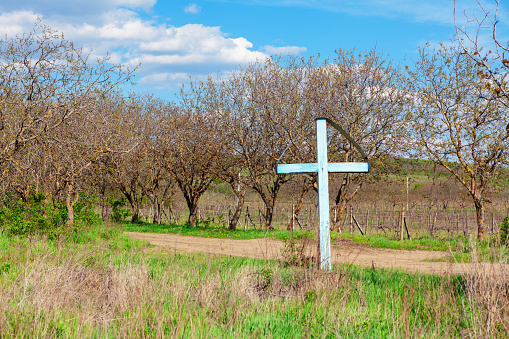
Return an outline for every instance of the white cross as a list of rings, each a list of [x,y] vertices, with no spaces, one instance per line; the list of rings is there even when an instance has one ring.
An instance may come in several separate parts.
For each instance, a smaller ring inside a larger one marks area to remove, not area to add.
[[[369,162],[363,162],[328,163],[327,152],[327,137],[326,124],[327,122],[342,134],[358,149],[366,161],[367,157],[359,145],[337,124],[327,118],[316,118],[317,130],[317,163],[299,164],[278,164],[276,170],[277,174],[295,173],[309,173],[318,172],[318,186],[319,220],[320,226],[319,230],[320,252],[320,268],[331,271],[330,238],[329,200],[328,177],[328,172],[353,173],[365,173],[369,172]]]

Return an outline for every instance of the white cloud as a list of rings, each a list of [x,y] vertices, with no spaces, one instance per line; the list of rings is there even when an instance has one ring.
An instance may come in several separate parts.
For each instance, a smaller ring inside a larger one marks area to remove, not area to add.
[[[31,31],[38,17],[43,19],[43,24],[62,31],[66,39],[74,42],[78,46],[83,46],[85,51],[91,51],[93,57],[100,57],[109,54],[111,62],[135,67],[142,63],[137,72],[137,77],[140,84],[167,87],[172,84],[177,85],[186,81],[191,77],[201,77],[234,68],[239,65],[267,58],[267,54],[253,49],[253,44],[244,37],[231,37],[223,32],[220,27],[213,27],[197,24],[184,25],[179,27],[144,18],[138,13],[139,9],[149,10],[156,0],[93,0],[87,1],[87,6],[83,6],[84,0],[75,1],[85,8],[97,5],[99,9],[84,10],[83,16],[67,17],[65,13],[72,13],[76,3],[62,0],[44,0],[38,1],[26,0],[20,2],[19,8],[34,5],[35,10],[5,10],[16,8],[14,4],[0,5],[0,30],[10,36]],[[200,8],[196,7],[191,12]]]
[[[38,18],[37,14],[30,11],[13,11],[15,12],[3,13],[0,14],[0,32],[8,36],[13,36],[20,33],[25,32],[29,32],[31,28]],[[2,36],[0,39],[4,38]]]
[[[167,89],[181,86],[184,83],[188,82],[192,75],[184,72],[178,72],[174,73],[157,73],[148,75],[141,78],[138,83],[142,85],[154,85],[158,89]],[[201,75],[198,76],[194,76],[200,78],[204,78],[207,76]]]
[[[184,11],[187,13],[193,14],[197,14],[201,12],[201,7],[195,4],[190,4],[186,7],[185,7]]]
[[[269,45],[267,45],[262,47],[262,51],[263,50],[267,53],[273,55],[299,55],[300,53],[304,53],[308,50],[304,47],[295,46],[291,46],[277,47]]]

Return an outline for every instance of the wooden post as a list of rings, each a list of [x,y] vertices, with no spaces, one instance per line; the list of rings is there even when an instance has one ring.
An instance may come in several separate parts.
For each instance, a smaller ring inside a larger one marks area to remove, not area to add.
[[[465,225],[464,236],[467,236],[469,232],[468,227],[468,212],[469,211],[465,210]]]
[[[294,230],[295,214],[295,206],[296,205],[292,204],[292,211],[291,224],[291,228],[292,232]]]
[[[404,224],[404,209],[402,205],[402,208],[400,216],[400,240],[403,240]]]
[[[354,215],[353,218],[353,219],[355,223],[361,234],[361,235],[365,236],[364,232],[363,232],[361,227],[357,221]]]
[[[350,232],[352,235],[353,231],[353,208],[354,207],[350,206]]]
[[[367,230],[369,222],[369,208],[366,212],[366,218],[365,229],[364,233],[367,234]]]
[[[248,230],[247,229],[247,214],[248,208],[247,206],[245,216],[244,227],[244,231]]]
[[[492,212],[492,216],[491,231],[491,235],[493,235],[494,231],[494,212]]]
[[[317,119],[317,154],[318,176],[318,188],[319,221],[320,225],[319,229],[320,249],[320,265],[322,269],[331,270],[330,239],[330,226],[329,209],[328,168],[326,119]]]
[[[406,218],[404,215],[403,218],[404,225],[408,239],[411,240],[411,236],[410,236],[406,220]]]
[[[456,216],[456,233],[459,233],[459,212]]]

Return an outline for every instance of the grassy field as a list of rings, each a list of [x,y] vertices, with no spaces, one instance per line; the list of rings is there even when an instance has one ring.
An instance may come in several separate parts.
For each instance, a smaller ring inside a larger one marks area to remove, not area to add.
[[[380,338],[507,337],[509,318],[507,311],[507,284],[509,273],[496,281],[479,276],[431,276],[380,269],[363,269],[351,266],[335,266],[331,274],[281,261],[259,260],[218,256],[172,254],[157,251],[147,244],[131,239],[117,226],[97,226],[59,241],[49,241],[41,237],[0,237],[0,338],[23,337],[96,337],[259,338],[364,338]]]
[[[244,229],[229,230],[225,227],[208,223],[205,225],[198,223],[197,227],[190,227],[184,224],[160,224],[156,225],[148,223],[123,223],[119,225],[126,231],[133,232],[168,233],[181,234],[181,235],[217,238],[242,239],[271,238],[286,240],[291,238],[298,239],[307,238],[316,240],[316,231],[312,229],[303,231],[299,230],[290,231],[278,229],[266,230]],[[402,240],[381,235],[373,236],[364,236],[345,233],[331,232],[332,241],[337,240],[348,240],[358,244],[367,245],[373,247],[398,249],[413,250],[451,251],[458,251],[463,252],[468,246],[470,239],[462,236],[449,238],[445,237],[437,237],[433,238],[428,236]],[[488,238],[484,241],[484,245],[489,244],[494,238]]]

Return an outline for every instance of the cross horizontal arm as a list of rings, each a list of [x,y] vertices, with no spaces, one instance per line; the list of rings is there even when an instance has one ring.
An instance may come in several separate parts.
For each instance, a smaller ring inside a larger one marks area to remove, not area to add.
[[[294,173],[311,173],[315,172],[315,174],[318,170],[318,164],[316,163],[308,163],[306,164],[278,164],[276,170],[277,174]]]
[[[369,172],[369,163],[346,162],[344,163],[328,163],[327,166],[328,172],[353,173],[365,173]],[[279,164],[276,169],[277,174],[294,173],[312,173],[318,171],[318,163],[308,163],[306,164]]]
[[[365,162],[346,162],[342,163],[328,163],[327,168],[328,168],[328,172],[349,173],[365,173],[369,172],[369,163]]]

